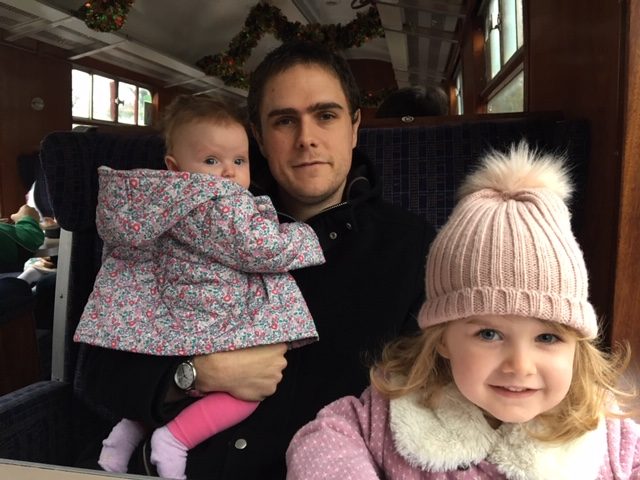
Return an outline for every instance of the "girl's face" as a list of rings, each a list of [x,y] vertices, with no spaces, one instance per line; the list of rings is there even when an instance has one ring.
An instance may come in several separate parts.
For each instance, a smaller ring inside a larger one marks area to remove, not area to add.
[[[243,126],[236,123],[221,123],[211,120],[197,120],[178,127],[173,134],[173,143],[172,154],[165,156],[165,162],[169,170],[209,174],[226,178],[233,181],[247,189],[250,184],[250,176],[248,150],[248,137]]]
[[[577,337],[570,333],[562,333],[552,322],[545,322],[535,318],[512,315],[484,315],[449,322],[437,351],[449,361],[456,386],[467,399],[485,411],[491,424],[496,428],[501,422],[514,423],[526,422],[555,407],[565,398],[571,383]]]

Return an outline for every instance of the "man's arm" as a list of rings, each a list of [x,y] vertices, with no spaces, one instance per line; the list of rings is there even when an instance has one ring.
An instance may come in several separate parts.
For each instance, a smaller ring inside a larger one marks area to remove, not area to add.
[[[173,379],[176,367],[185,358],[173,356],[158,356],[126,352],[95,347],[88,347],[85,369],[91,374],[86,375],[86,392],[94,403],[103,405],[120,417],[138,419],[151,426],[159,426],[171,419],[188,404],[193,401],[176,388]],[[225,391],[243,400],[261,400],[273,393],[282,377],[282,371],[286,365],[284,355],[287,347],[283,344],[199,356],[194,359],[197,375],[196,387],[202,391]]]

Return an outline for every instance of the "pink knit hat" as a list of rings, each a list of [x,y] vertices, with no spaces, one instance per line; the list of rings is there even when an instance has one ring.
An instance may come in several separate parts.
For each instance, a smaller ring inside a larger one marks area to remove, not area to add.
[[[571,230],[569,211],[565,203],[572,189],[562,158],[536,154],[523,142],[505,154],[494,152],[484,158],[479,169],[467,178],[459,193],[461,199],[431,245],[426,267],[427,300],[422,307],[417,321],[422,328],[475,315],[493,314],[498,315],[511,314],[558,322],[574,328],[590,338],[596,337],[598,329],[595,312],[588,300],[588,277],[582,252]]]

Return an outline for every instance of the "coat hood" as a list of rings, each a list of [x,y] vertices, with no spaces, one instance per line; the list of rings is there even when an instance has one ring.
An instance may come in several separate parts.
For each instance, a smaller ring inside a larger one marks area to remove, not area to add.
[[[246,190],[234,182],[216,176],[194,173],[144,169],[128,170],[114,170],[104,166],[98,168],[99,178],[99,189],[96,222],[100,236],[112,244],[124,244],[136,246],[143,246],[155,240],[191,212],[209,200],[214,200],[223,196],[242,195]]]

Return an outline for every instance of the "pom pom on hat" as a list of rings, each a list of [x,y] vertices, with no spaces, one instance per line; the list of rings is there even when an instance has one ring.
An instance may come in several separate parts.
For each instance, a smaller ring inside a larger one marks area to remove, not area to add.
[[[519,315],[557,322],[573,328],[588,338],[597,336],[597,322],[594,310],[588,299],[588,277],[582,252],[571,230],[569,211],[565,203],[573,190],[563,158],[535,152],[522,142],[507,153],[492,152],[483,159],[479,169],[470,175],[459,190],[459,202],[433,242],[427,259],[426,274],[427,299],[420,311],[418,321],[421,328],[476,315]]]

